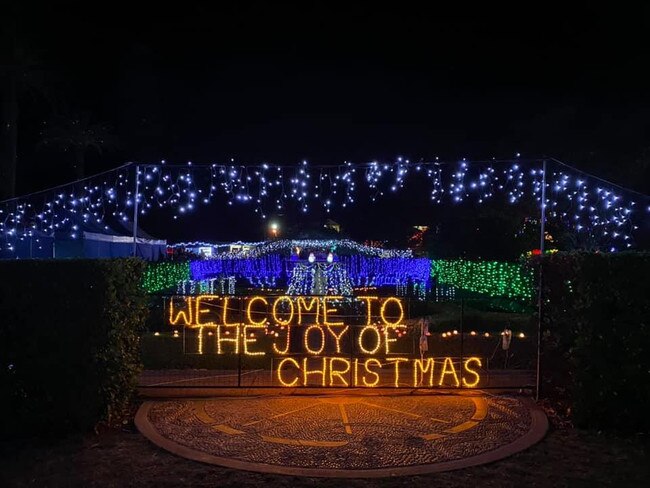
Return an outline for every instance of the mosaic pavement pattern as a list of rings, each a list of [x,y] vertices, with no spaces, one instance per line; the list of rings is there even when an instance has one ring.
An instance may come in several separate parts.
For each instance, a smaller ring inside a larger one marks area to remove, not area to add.
[[[253,463],[304,468],[347,470],[360,470],[439,463],[479,455],[513,442],[528,432],[531,422],[530,409],[517,397],[437,395],[433,396],[358,396],[229,398],[198,400],[180,400],[153,402],[149,406],[147,420],[159,435],[180,445],[215,456]]]

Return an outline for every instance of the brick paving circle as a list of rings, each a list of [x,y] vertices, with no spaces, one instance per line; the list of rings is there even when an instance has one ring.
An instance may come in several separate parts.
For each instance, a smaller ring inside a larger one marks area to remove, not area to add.
[[[434,395],[430,396],[336,396],[229,398],[193,400],[181,399],[145,403],[137,414],[136,422],[141,432],[158,445],[184,457],[235,468],[266,472],[318,476],[386,476],[440,471],[493,461],[528,447],[542,438],[547,428],[545,416],[529,402],[516,397],[498,396]]]

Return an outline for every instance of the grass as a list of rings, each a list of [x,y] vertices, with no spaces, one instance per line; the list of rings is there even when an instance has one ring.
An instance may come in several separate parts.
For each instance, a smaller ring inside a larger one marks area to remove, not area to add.
[[[625,437],[568,429],[553,429],[542,442],[521,453],[495,463],[451,472],[422,476],[375,480],[347,480],[303,478],[262,474],[239,471],[203,464],[174,456],[156,447],[135,431],[133,425],[128,424],[121,430],[111,430],[80,438],[67,439],[50,444],[28,441],[0,444],[0,486],[7,487],[77,487],[130,487],[147,486],[164,487],[187,486],[199,487],[230,486],[341,487],[397,486],[496,487],[583,487],[606,486],[627,487],[648,486],[647,437]]]

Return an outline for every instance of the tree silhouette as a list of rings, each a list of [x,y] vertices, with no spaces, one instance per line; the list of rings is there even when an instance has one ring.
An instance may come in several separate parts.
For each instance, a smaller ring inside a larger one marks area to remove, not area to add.
[[[16,68],[14,64],[2,65],[0,77],[1,83],[0,90],[1,98],[0,143],[0,200],[15,197],[16,177],[17,147],[17,120],[18,116]]]
[[[0,24],[2,35],[0,39],[0,92],[0,200],[11,198],[15,196],[16,184],[16,171],[18,159],[18,136],[19,96],[23,93],[42,96],[47,102],[51,102],[51,95],[46,84],[46,70],[36,62],[30,51],[24,47],[23,42],[18,37],[15,17],[10,14],[5,16],[0,16]]]
[[[19,149],[19,121],[25,122],[21,119],[23,104],[27,104],[28,110],[31,104],[38,102],[41,108],[48,110],[52,107],[57,96],[53,87],[58,78],[54,71],[42,63],[42,53],[33,46],[26,35],[25,22],[20,22],[21,12],[26,8],[21,2],[13,2],[0,17],[0,200],[14,197],[16,192],[17,167],[20,162],[22,153]],[[21,142],[26,142],[21,128]]]
[[[80,112],[76,113],[62,114],[55,115],[42,132],[41,146],[50,146],[57,147],[72,155],[72,164],[76,178],[81,180],[85,175],[85,158],[87,150],[91,148],[101,154],[105,150],[115,148],[117,144],[116,139],[108,125],[101,123],[92,123],[89,112]]]

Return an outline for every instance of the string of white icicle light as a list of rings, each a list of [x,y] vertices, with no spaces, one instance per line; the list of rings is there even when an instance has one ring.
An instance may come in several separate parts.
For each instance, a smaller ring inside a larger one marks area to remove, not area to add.
[[[27,240],[38,245],[55,234],[71,239],[79,238],[83,230],[98,231],[122,231],[130,227],[136,203],[140,216],[161,208],[171,208],[175,220],[191,212],[198,206],[211,204],[218,196],[225,197],[227,205],[249,206],[262,218],[293,205],[305,213],[317,205],[327,212],[355,204],[359,187],[364,187],[372,201],[405,188],[411,178],[423,179],[430,187],[428,198],[434,203],[470,201],[479,205],[501,194],[512,205],[527,198],[535,201],[538,207],[542,205],[543,159],[526,160],[522,159],[443,162],[438,160],[413,162],[401,157],[390,163],[371,162],[361,164],[311,165],[304,161],[297,165],[276,165],[265,163],[259,165],[225,164],[203,164],[131,163],[95,176],[43,191],[0,202],[0,251],[11,254],[19,243]],[[589,236],[611,251],[633,247],[633,235],[642,216],[650,212],[650,198],[585,173],[554,159],[547,159],[545,204],[548,218],[561,220],[575,233]]]

